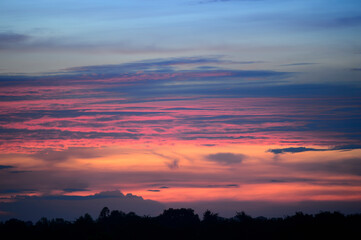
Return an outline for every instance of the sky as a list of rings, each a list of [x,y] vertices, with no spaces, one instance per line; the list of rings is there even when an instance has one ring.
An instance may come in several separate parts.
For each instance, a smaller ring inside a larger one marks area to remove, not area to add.
[[[96,215],[104,205],[115,209],[157,216],[165,207],[191,207],[200,212],[208,208],[224,216],[234,216],[237,210],[255,215],[280,216],[298,211],[314,212],[332,210],[348,213],[361,212],[361,41],[361,2],[357,0],[153,0],[113,1],[107,0],[49,1],[1,0],[0,5],[0,220],[13,217],[36,220],[42,216],[74,218],[86,212]]]

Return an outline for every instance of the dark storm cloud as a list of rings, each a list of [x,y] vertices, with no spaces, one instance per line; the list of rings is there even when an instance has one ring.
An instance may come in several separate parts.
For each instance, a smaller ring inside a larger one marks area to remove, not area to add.
[[[224,153],[218,153],[214,154],[210,154],[204,157],[208,161],[217,163],[223,165],[229,165],[238,164],[242,162],[246,157],[246,156],[242,154]]]

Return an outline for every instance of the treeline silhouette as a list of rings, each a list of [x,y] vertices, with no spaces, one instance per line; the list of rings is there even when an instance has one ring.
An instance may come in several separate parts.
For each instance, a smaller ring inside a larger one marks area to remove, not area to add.
[[[361,214],[345,215],[338,212],[321,212],[312,216],[298,211],[295,215],[282,218],[269,218],[261,217],[253,218],[243,212],[237,212],[233,218],[224,218],[208,210],[203,215],[202,219],[191,209],[167,209],[157,217],[139,216],[132,212],[126,213],[117,210],[111,211],[105,206],[101,211],[98,218],[94,219],[88,214],[81,216],[72,222],[59,218],[50,220],[42,218],[34,224],[16,219],[0,222],[0,239],[125,239],[325,239],[329,238],[336,239],[356,239],[360,238]]]

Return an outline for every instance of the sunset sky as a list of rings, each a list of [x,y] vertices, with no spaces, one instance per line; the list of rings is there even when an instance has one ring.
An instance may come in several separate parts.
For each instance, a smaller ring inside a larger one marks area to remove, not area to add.
[[[359,211],[361,208],[346,209],[361,201],[361,0],[152,0],[115,1],[107,0],[32,0],[0,0],[0,219],[15,217],[32,218],[17,211],[33,207],[40,202],[45,209],[49,203],[64,212],[73,204],[93,202],[88,212],[102,208],[101,199],[119,201],[111,204],[119,208],[155,214],[164,206],[194,206],[203,202],[213,203],[217,212],[248,210],[216,205],[224,202],[245,203],[252,212],[260,202],[287,206],[305,202],[316,208],[324,203],[335,203],[340,211]]]

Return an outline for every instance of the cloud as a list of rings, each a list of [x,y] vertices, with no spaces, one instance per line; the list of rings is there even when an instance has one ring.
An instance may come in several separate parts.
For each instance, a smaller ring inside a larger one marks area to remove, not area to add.
[[[361,149],[361,145],[357,145],[353,144],[355,145],[342,145],[333,147],[329,150],[347,150],[345,151],[350,150]]]
[[[246,156],[242,154],[224,153],[218,153],[214,154],[210,154],[205,157],[206,160],[208,161],[217,163],[223,165],[229,165],[238,164],[242,162],[246,157]]]
[[[159,153],[152,151],[151,153],[155,155],[163,158],[168,160],[170,161],[166,162],[165,163],[169,169],[173,169],[172,170],[180,168],[179,167],[179,161],[181,161],[177,158],[176,158],[169,156]]]
[[[139,139],[140,135],[136,133],[122,132],[104,132],[91,130],[87,132],[81,131],[73,131],[52,129],[46,128],[34,130],[23,129],[0,128],[0,134],[1,132],[0,140],[6,140],[4,141],[21,139],[24,140],[35,140],[33,139],[42,140],[52,140],[56,139],[60,140],[71,139],[99,139],[103,138],[120,139]],[[53,153],[52,150],[44,150],[44,152],[41,152],[35,156],[42,158],[48,158],[42,154],[48,152],[55,158],[59,157],[60,160],[62,154],[66,155],[66,153]]]
[[[172,182],[168,184],[170,185],[168,186],[163,186],[157,187],[160,185],[158,184],[153,184],[149,187],[155,187],[160,189],[179,188],[238,188],[241,186],[238,184],[234,184],[236,183],[230,184],[208,184],[190,183],[185,182],[183,183],[176,182]]]
[[[174,58],[156,59],[146,60],[135,62],[119,64],[104,65],[86,66],[69,68],[63,70],[70,73],[100,73],[104,74],[115,73],[119,73],[123,71],[127,72],[131,71],[135,71],[137,72],[141,70],[143,71],[150,70],[155,71],[164,69],[164,67],[177,66],[187,65],[222,64],[228,63],[231,61],[222,60],[220,56],[205,56],[201,57],[182,57]],[[169,71],[173,69],[167,68],[165,70]],[[253,61],[248,63],[254,63]]]
[[[13,171],[8,172],[14,174],[18,174],[30,172],[32,171],[26,171],[22,170],[18,171],[20,170],[17,170]]]
[[[218,184],[214,184],[216,185],[212,185],[200,186],[198,187],[205,188],[239,188],[239,185],[237,184],[222,184],[224,185]]]
[[[68,160],[72,158],[85,158],[83,159],[96,158],[102,156],[101,152],[103,151],[93,148],[89,148],[83,147],[85,148],[75,147],[71,147],[69,148],[64,150],[44,149],[32,155],[33,158],[38,159],[39,159],[51,162],[57,162],[64,161]]]
[[[272,149],[267,150],[267,152],[270,152],[275,154],[292,153],[298,153],[312,151],[331,151],[342,150],[346,151],[350,150],[361,149],[361,145],[339,145],[341,146],[336,146],[326,149],[311,148],[303,147],[292,147],[288,148]]]
[[[125,195],[118,191],[112,191],[108,192],[101,192],[97,194],[86,196],[66,196],[62,195],[40,196],[34,196],[30,197],[18,196],[11,198],[12,202],[0,202],[0,207],[1,211],[9,212],[4,216],[0,216],[0,220],[3,220],[11,218],[16,218],[24,220],[38,221],[41,217],[54,218],[63,218],[69,220],[74,220],[78,217],[87,213],[91,214],[96,219],[102,208],[106,206],[111,209],[124,211],[125,212],[134,212],[139,215],[149,215],[154,216],[159,214],[163,211],[164,207],[161,203],[150,200],[144,200],[142,197],[130,194]]]
[[[22,194],[35,193],[36,191],[36,189],[2,189],[1,191],[0,189],[0,193],[3,194]]]
[[[310,65],[314,65],[317,63],[309,63],[306,62],[302,63],[293,63],[280,65],[283,66],[305,66]]]
[[[89,191],[89,189],[85,188],[63,188],[65,189],[61,189],[65,192],[74,192],[85,191]]]
[[[29,39],[29,36],[21,34],[14,33],[8,32],[0,32],[0,49],[3,45],[7,44],[11,44],[25,41],[25,40]]]
[[[33,156],[48,161],[65,161],[75,157],[92,158],[102,153],[70,148],[87,146],[91,141],[94,145],[103,146],[110,142],[120,142],[126,140],[142,141],[175,140],[192,141],[210,145],[221,142],[258,143],[262,142],[270,144],[272,138],[284,143],[309,144],[306,136],[308,132],[326,133],[346,136],[347,142],[328,137],[323,144],[333,145],[346,144],[356,137],[353,133],[360,130],[359,117],[359,88],[351,85],[321,84],[306,84],[289,82],[296,73],[272,71],[266,69],[244,70],[239,66],[232,69],[224,67],[230,65],[250,63],[255,61],[234,62],[227,60],[225,56],[211,56],[154,59],[111,65],[87,66],[67,69],[61,72],[45,74],[41,76],[0,76],[0,100],[4,109],[0,114],[0,148],[25,149],[27,145],[42,143],[42,149]],[[175,156],[165,160],[167,167],[175,168],[180,165]],[[217,66],[217,69],[199,69],[198,66]],[[347,102],[338,100],[347,96]],[[65,146],[69,146],[69,150],[60,150]],[[316,109],[323,109],[321,116]],[[299,135],[296,141],[294,135]]]
[[[14,166],[6,165],[0,165],[0,170],[5,169],[10,169],[14,168]]]
[[[274,28],[279,28],[283,32],[285,27],[289,31],[302,32],[307,35],[311,31],[339,31],[343,29],[361,26],[361,15],[353,15],[347,12],[344,12],[343,15],[337,14],[337,15],[330,12],[328,15],[322,15],[319,11],[315,10],[316,11],[304,12],[302,14],[296,13],[276,12],[265,14],[259,14],[247,17],[241,19],[246,19],[251,22],[262,22],[266,28],[266,26]],[[281,29],[278,27],[283,27]]]
[[[291,148],[275,149],[270,149],[266,151],[269,152],[276,154],[291,153],[297,153],[311,151],[327,151],[327,149],[317,149],[313,148],[299,147],[289,147]]]
[[[188,51],[192,50],[188,48],[167,48],[163,46],[161,47],[145,43],[141,45],[136,45],[132,44],[128,41],[106,42],[100,43],[80,42],[68,37],[38,37],[34,35],[27,35],[8,32],[0,33],[0,51],[7,51],[24,53],[31,52],[61,52],[94,53],[103,53],[134,54],[161,53],[159,52],[171,53]]]
[[[149,80],[149,79],[156,80],[170,81],[181,78],[184,81],[189,81],[188,77],[199,78],[208,78],[224,76],[225,77],[235,77],[239,76],[246,77],[270,77],[279,76],[279,77],[292,74],[288,72],[284,72],[268,70],[246,70],[226,69],[221,66],[232,64],[240,65],[262,63],[261,61],[235,61],[227,60],[222,56],[217,55],[215,56],[211,55],[209,56],[181,57],[175,58],[154,59],[118,64],[105,65],[85,66],[63,69],[62,73],[68,78],[70,73],[74,76],[88,74],[87,78],[99,78],[100,75],[105,80],[108,78],[114,79],[115,76],[120,81],[123,79],[130,82]],[[182,66],[192,67],[192,68],[183,69]]]
[[[179,159],[175,159],[170,162],[171,163],[166,163],[169,169],[178,169],[179,167]]]
[[[325,19],[321,19],[313,17],[313,20],[311,16],[310,20],[302,20],[300,19],[297,21],[299,25],[310,28],[323,29],[336,28],[340,28],[357,27],[361,25],[361,16],[355,15],[357,16],[337,17]]]
[[[337,174],[344,175],[344,174],[351,175],[361,176],[361,158],[346,158],[346,159],[327,161],[317,161],[291,164],[290,166],[295,168],[295,170],[300,170],[308,172],[320,172]]]
[[[349,17],[337,18],[335,22],[337,22],[335,23],[341,26],[360,26],[361,24],[361,16],[351,16],[353,17]]]

